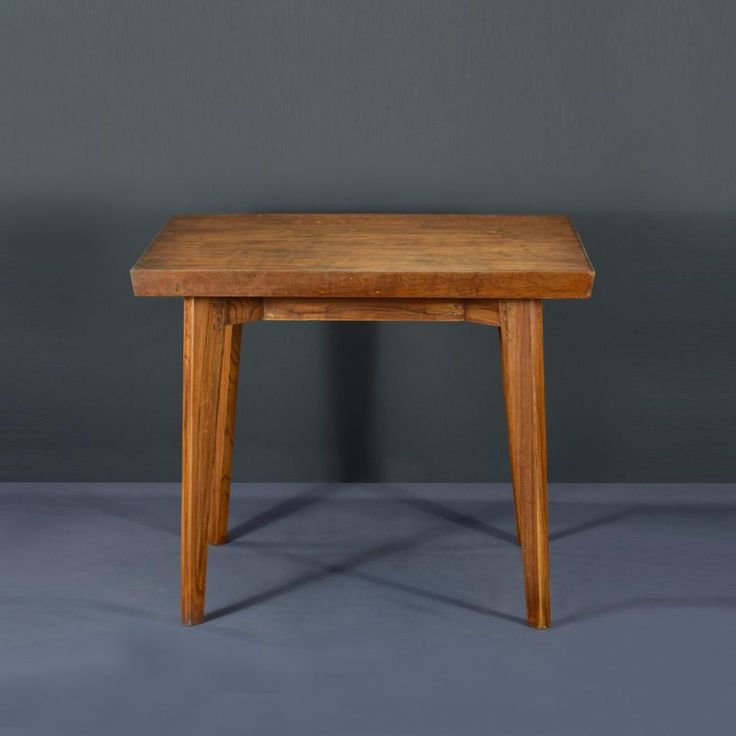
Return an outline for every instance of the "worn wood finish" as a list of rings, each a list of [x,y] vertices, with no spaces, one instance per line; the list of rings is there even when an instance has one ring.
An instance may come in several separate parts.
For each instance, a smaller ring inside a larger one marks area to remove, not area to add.
[[[489,325],[498,326],[500,323],[498,300],[484,299],[486,300],[466,300],[465,305],[465,320],[471,322]]]
[[[235,298],[226,300],[226,319],[231,325],[260,320],[269,321],[466,321],[495,326],[499,326],[498,300],[492,299],[458,300],[437,299],[335,298],[293,298],[268,297],[264,298]]]
[[[460,321],[464,319],[464,305],[461,300],[413,299],[347,299],[343,298],[323,299],[267,298],[263,300],[263,320],[347,321]]]
[[[521,510],[519,502],[519,495],[516,484],[512,484],[512,489],[515,515],[516,535],[517,544],[521,545]],[[503,332],[500,328],[497,332],[499,339],[499,351],[501,359],[501,363],[502,377],[504,374],[505,369],[504,362],[504,343]],[[507,437],[510,433],[509,413],[507,409],[506,413],[507,425]],[[513,458],[511,454],[511,449],[509,443],[509,458],[513,464]],[[504,386],[504,397],[506,402],[506,392]],[[500,319],[500,307],[499,309],[499,321]]]
[[[228,516],[230,495],[233,445],[236,410],[239,366],[242,334],[242,324],[225,326],[223,353],[221,367],[215,450],[215,467],[212,479],[209,520],[209,543],[215,545],[224,544],[227,540]]]
[[[570,220],[559,216],[421,215],[333,215],[269,214],[173,217],[130,272],[136,295],[184,297],[184,354],[181,582],[181,618],[188,626],[203,621],[208,538],[213,545],[226,542],[236,398],[242,324],[259,320],[382,321],[466,321],[499,327],[502,366],[518,537],[522,551],[528,623],[543,629],[550,625],[542,307],[545,298],[583,298],[590,295],[595,274]]]
[[[496,215],[349,215],[327,214],[249,214],[245,215],[177,216],[170,220],[130,272],[135,292],[139,296],[223,296],[439,298],[582,298],[590,295],[594,273],[569,217],[562,216]]]
[[[263,317],[263,299],[259,298],[236,298],[226,300],[225,320],[229,324],[239,324],[259,320]]]
[[[225,339],[225,303],[218,299],[186,298],[184,302],[184,321],[182,459],[181,571],[181,617],[184,624],[193,625],[203,622],[204,611],[209,498],[213,480],[220,380]]]
[[[499,303],[501,323],[502,361],[504,389],[507,412],[509,450],[523,562],[528,621],[531,626],[542,629],[550,626],[550,601],[549,597],[547,495],[542,303],[537,300],[503,300]]]

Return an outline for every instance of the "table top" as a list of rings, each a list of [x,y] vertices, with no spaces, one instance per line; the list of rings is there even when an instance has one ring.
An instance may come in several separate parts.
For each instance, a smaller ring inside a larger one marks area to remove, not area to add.
[[[138,296],[217,296],[477,298],[587,298],[591,293],[595,272],[568,216],[494,215],[295,214],[234,214],[230,215],[173,216],[130,271],[134,292]]]

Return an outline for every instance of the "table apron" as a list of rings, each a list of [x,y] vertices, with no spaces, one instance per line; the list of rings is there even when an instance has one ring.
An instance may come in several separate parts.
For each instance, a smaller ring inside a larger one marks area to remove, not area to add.
[[[438,321],[449,322],[466,321],[496,326],[500,325],[499,314],[499,300],[492,299],[341,298],[244,297],[218,298],[223,304],[226,324],[240,324],[257,320],[276,321]]]

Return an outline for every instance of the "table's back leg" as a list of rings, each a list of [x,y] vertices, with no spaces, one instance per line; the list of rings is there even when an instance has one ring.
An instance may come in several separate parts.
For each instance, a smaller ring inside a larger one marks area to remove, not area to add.
[[[224,544],[227,540],[233,445],[242,331],[242,323],[225,326],[223,358],[222,356],[215,450],[215,469],[212,479],[209,531],[209,543],[215,545]]]
[[[215,444],[220,381],[225,335],[224,305],[221,300],[197,297],[184,299],[184,344],[182,454],[181,580],[181,615],[183,624],[193,625],[203,622],[207,557],[208,508],[215,462]]]
[[[513,497],[515,514],[516,530],[516,535],[517,543],[521,546],[521,509],[519,499],[519,495],[515,484],[513,484]],[[499,338],[502,373],[505,373],[504,348],[504,340],[502,331],[499,324],[498,334]],[[507,413],[507,434],[510,436],[512,429],[508,412]],[[513,455],[509,444],[509,456],[512,463],[513,461]],[[505,390],[505,377],[504,379],[504,392]]]
[[[542,302],[538,300],[502,300],[500,304],[500,330],[502,346],[502,365],[508,424],[508,437],[518,525],[522,550],[528,623],[535,628],[547,628],[550,624],[550,601],[549,597],[546,453],[543,343]]]

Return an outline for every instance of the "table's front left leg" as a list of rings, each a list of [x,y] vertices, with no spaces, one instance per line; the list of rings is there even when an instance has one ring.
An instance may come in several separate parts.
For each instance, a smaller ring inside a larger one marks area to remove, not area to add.
[[[225,306],[222,300],[202,297],[184,299],[184,344],[182,454],[181,578],[181,617],[185,626],[202,623],[204,616],[209,499],[215,465],[215,445],[222,359],[225,339]]]

